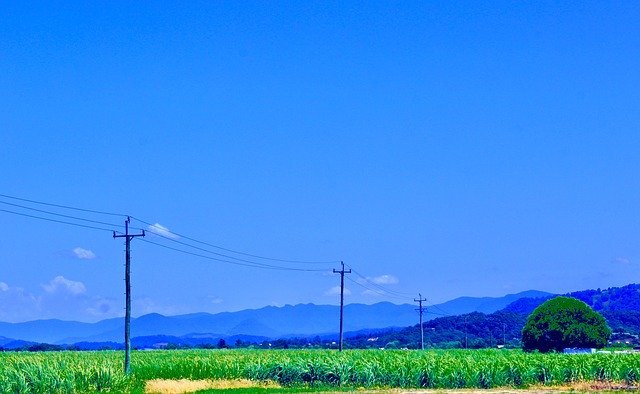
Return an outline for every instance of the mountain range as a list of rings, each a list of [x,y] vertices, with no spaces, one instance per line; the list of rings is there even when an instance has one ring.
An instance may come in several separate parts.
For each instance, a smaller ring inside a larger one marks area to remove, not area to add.
[[[327,337],[335,336],[338,330],[339,307],[330,305],[299,304],[280,307],[268,306],[264,308],[214,314],[198,313],[174,316],[165,316],[158,314],[148,314],[132,319],[131,331],[135,347],[136,340],[147,343],[141,339],[152,337],[154,341],[163,341],[159,336],[169,336],[186,344],[211,343],[219,339],[232,340],[248,340],[322,336]],[[124,322],[121,317],[88,323],[50,319],[16,323],[0,322],[0,345],[6,348],[17,347],[25,343],[74,344],[122,344]],[[349,304],[344,307],[344,327],[346,332],[411,326],[417,323],[416,305],[383,302],[372,305]],[[431,310],[452,315],[474,312],[492,313],[522,298],[549,297],[550,293],[532,290],[500,297],[462,297],[427,308],[427,321]]]

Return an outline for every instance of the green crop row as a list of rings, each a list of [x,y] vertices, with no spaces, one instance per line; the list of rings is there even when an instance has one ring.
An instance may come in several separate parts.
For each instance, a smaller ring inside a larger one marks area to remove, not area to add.
[[[555,385],[585,381],[618,382],[631,385],[640,383],[640,354],[528,354],[520,351],[474,350],[407,351],[351,350],[340,353],[327,350],[227,350],[197,350],[141,351],[132,353],[132,374],[128,376],[122,372],[122,352],[0,353],[0,391],[7,393],[135,392],[142,391],[145,381],[153,379],[230,379],[273,380],[284,386],[297,387],[436,388],[480,388],[507,387],[525,388],[532,385]]]

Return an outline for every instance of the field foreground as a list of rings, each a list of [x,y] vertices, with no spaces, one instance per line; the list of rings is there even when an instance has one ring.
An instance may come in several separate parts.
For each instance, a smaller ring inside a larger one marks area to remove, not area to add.
[[[218,387],[200,386],[173,392],[204,390],[238,392],[294,392],[307,391],[324,392],[357,390],[361,392],[380,390],[399,392],[433,392],[413,390],[434,389],[470,393],[473,388],[486,392],[533,392],[634,390],[640,379],[640,354],[630,353],[566,354],[529,354],[513,350],[435,350],[431,351],[349,350],[341,353],[325,350],[195,350],[141,351],[132,353],[132,373],[126,376],[122,371],[123,353],[114,351],[92,352],[0,353],[0,391],[27,393],[77,393],[102,391],[117,392],[165,392],[148,386],[154,382],[179,382],[182,386],[194,381],[232,381],[251,386]]]

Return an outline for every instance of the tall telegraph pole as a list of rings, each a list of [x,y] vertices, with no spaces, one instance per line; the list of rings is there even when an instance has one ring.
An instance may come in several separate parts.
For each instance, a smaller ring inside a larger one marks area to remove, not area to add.
[[[464,315],[464,319],[465,335],[465,348],[466,350],[468,346],[467,329],[467,316],[469,315]]]
[[[333,273],[341,273],[341,287],[340,310],[340,325],[339,350],[341,353],[343,346],[343,314],[344,292],[344,273],[351,273],[351,268],[346,272],[344,268],[344,264],[341,260],[342,269],[340,270],[333,269]]]
[[[131,344],[130,331],[131,309],[131,294],[130,271],[130,242],[134,237],[145,236],[144,229],[141,234],[129,234],[128,230],[130,221],[130,216],[125,221],[125,235],[116,235],[115,230],[113,233],[113,238],[125,238],[125,243],[126,247],[125,252],[125,286],[126,292],[125,327],[125,353],[124,370],[126,374],[130,374],[130,356]]]
[[[419,297],[418,299],[414,299],[415,302],[419,302],[419,307],[418,309],[420,318],[419,319],[420,324],[421,340],[421,349],[424,350],[424,338],[423,317],[423,309],[422,302],[427,300],[423,299],[421,294],[419,292]]]

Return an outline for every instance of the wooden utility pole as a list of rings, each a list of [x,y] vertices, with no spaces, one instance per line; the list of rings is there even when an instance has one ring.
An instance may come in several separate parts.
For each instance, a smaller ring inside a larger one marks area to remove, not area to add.
[[[420,328],[421,336],[421,349],[424,350],[424,338],[423,317],[423,309],[422,302],[427,300],[423,299],[421,294],[419,292],[419,299],[414,299],[415,302],[419,302],[419,309],[418,307],[419,315]]]
[[[503,323],[503,347],[507,348],[506,347],[506,323]]]
[[[119,238],[124,237],[126,246],[125,253],[125,293],[126,297],[125,320],[125,355],[124,368],[125,374],[130,374],[130,357],[131,343],[130,332],[131,310],[131,293],[130,270],[130,242],[134,237],[145,236],[144,229],[141,234],[129,234],[128,230],[130,221],[130,217],[127,217],[125,224],[125,235],[116,235],[115,230],[113,233],[113,238]]]
[[[468,346],[467,333],[467,315],[464,315],[464,319],[465,335],[465,348],[466,350]]]
[[[344,273],[351,273],[351,268],[346,272],[344,268],[344,264],[341,260],[342,269],[340,270],[333,269],[333,273],[341,273],[341,287],[340,310],[340,323],[339,346],[339,350],[341,353],[343,346],[343,315],[344,293]]]

